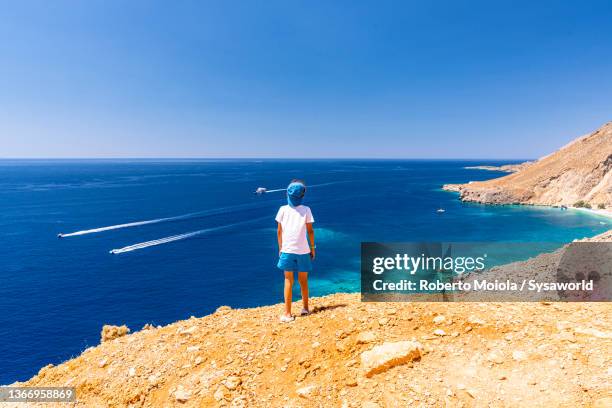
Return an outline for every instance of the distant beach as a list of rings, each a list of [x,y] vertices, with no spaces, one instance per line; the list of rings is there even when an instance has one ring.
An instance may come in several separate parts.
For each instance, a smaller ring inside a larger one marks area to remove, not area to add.
[[[612,211],[605,209],[596,209],[580,208],[570,207],[569,209],[586,213],[605,217],[612,219]]]

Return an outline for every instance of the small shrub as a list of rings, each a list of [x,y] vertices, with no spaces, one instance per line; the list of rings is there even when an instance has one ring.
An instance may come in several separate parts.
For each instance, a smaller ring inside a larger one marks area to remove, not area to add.
[[[605,209],[605,204],[601,203],[599,204],[598,205],[598,209]]]
[[[574,207],[578,208],[582,208],[585,207],[585,203],[584,200],[579,200],[581,201],[577,201],[574,205]]]
[[[587,204],[584,204],[584,208],[590,209],[592,208],[590,204],[589,203],[585,203]]]

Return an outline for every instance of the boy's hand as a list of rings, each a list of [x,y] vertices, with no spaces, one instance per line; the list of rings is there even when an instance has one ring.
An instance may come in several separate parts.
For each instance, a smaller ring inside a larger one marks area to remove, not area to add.
[[[314,247],[313,249],[311,246],[310,253],[311,260],[314,260],[316,255],[316,251]]]

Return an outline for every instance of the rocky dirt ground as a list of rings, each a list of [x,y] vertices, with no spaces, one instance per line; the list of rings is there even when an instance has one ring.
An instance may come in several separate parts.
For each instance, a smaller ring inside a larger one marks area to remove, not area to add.
[[[100,346],[85,350],[82,355],[57,366],[47,366],[23,386],[74,386],[77,390],[79,407],[506,407],[612,407],[612,309],[605,303],[361,303],[358,294],[337,294],[313,299],[314,313],[289,324],[278,323],[281,305],[238,310],[222,307],[214,314],[200,318],[192,318],[159,328],[151,327],[113,339],[111,333],[123,334],[124,330],[105,330],[106,340]],[[68,406],[48,403],[39,406]]]

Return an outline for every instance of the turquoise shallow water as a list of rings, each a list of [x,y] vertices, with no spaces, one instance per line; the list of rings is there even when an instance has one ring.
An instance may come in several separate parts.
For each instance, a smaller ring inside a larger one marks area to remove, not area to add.
[[[311,206],[316,220],[318,255],[310,284],[312,295],[359,290],[359,250],[361,241],[389,241],[566,242],[608,230],[611,220],[587,214],[540,207],[505,206],[501,207],[461,203],[456,194],[440,191],[440,185],[498,177],[500,173],[462,168],[471,165],[500,163],[457,161],[369,161],[347,160],[293,161],[229,160],[215,161],[0,161],[0,311],[0,385],[27,378],[47,363],[58,363],[97,343],[102,324],[125,324],[137,330],[146,323],[164,324],[195,315],[206,315],[221,305],[248,307],[282,301],[282,276],[275,266],[277,249],[274,216],[279,205],[284,204],[283,192],[254,195],[255,187],[283,188],[292,177],[304,178],[310,186],[304,203]],[[57,239],[56,234],[157,219],[157,222]],[[447,210],[443,215],[435,212],[440,206]],[[108,254],[113,248],[121,251],[115,255]]]

